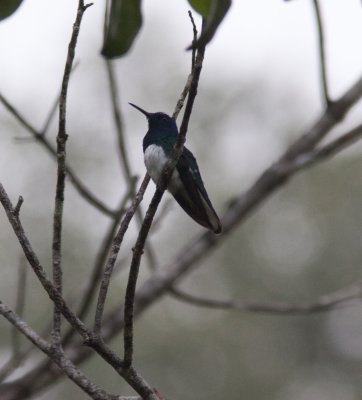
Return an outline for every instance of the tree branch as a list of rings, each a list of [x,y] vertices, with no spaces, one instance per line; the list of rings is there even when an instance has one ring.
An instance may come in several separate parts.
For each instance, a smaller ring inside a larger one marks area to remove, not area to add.
[[[196,47],[195,45],[197,41],[197,37],[198,33],[191,11],[188,12],[188,13],[193,29],[192,53],[191,58],[191,72],[188,77],[186,84],[177,103],[173,114],[172,117],[176,120],[184,104],[184,102],[189,92],[192,79],[193,72],[195,68],[196,56]]]
[[[335,308],[343,303],[362,298],[362,283],[352,285],[322,296],[315,301],[302,303],[277,302],[273,301],[263,302],[251,300],[220,300],[204,298],[190,294],[173,287],[170,290],[170,294],[177,299],[195,306],[216,309],[220,309],[267,314],[290,315],[302,315],[320,312],[325,312]]]
[[[318,32],[319,57],[320,59],[320,73],[322,85],[323,97],[326,107],[328,107],[331,102],[328,86],[327,72],[326,63],[325,46],[324,33],[322,18],[319,4],[318,0],[313,0],[313,6],[317,24]]]
[[[282,157],[282,160],[287,162],[294,159],[302,154],[312,150],[317,143],[322,140],[329,131],[340,122],[342,121],[352,106],[359,101],[362,95],[362,77],[360,77],[338,100],[331,103],[329,105],[322,115],[308,131],[292,144]]]
[[[316,149],[306,154],[304,154],[296,158],[293,164],[294,164],[295,168],[299,170],[303,168],[308,167],[332,157],[342,151],[356,142],[361,139],[362,135],[362,124],[361,124],[324,146]]]
[[[142,200],[145,191],[149,182],[150,177],[146,174],[138,192],[133,201],[130,207],[123,218],[119,229],[116,236],[114,237],[109,256],[106,264],[104,270],[99,292],[94,323],[94,331],[96,335],[101,335],[101,329],[103,313],[110,280],[117,257],[121,245],[125,234],[128,228],[130,222],[139,204]]]

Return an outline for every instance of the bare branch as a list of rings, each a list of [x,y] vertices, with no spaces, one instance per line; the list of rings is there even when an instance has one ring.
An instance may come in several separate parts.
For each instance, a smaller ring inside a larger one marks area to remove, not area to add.
[[[327,107],[331,102],[328,86],[327,72],[326,63],[325,46],[324,33],[322,18],[320,10],[319,1],[317,0],[313,0],[313,6],[317,24],[318,32],[319,57],[320,59],[320,72],[322,85],[323,95],[324,102]]]
[[[119,229],[113,241],[111,249],[104,271],[98,298],[94,324],[94,331],[96,335],[100,335],[101,331],[102,319],[105,303],[111,276],[123,238],[128,228],[130,222],[139,204],[142,200],[145,191],[149,182],[150,178],[147,173],[133,202],[123,218]]]
[[[23,197],[21,196],[19,196],[18,201],[14,209],[14,214],[17,216],[19,216],[20,210],[22,205],[24,201]]]
[[[302,315],[320,312],[325,312],[335,308],[343,303],[362,298],[362,284],[360,283],[343,288],[339,290],[323,296],[312,302],[298,303],[275,302],[275,301],[262,302],[250,300],[220,300],[204,298],[190,294],[173,287],[170,290],[170,294],[174,297],[180,300],[196,306],[208,308],[229,310],[267,314],[290,315]]]
[[[49,127],[53,118],[54,117],[59,106],[59,104],[60,94],[58,94],[55,99],[49,111],[48,115],[45,120],[42,128],[40,132],[42,135],[45,135],[49,129]],[[79,64],[79,62],[74,62],[72,66],[71,74],[72,72],[72,75],[74,71]]]
[[[189,9],[188,13],[193,29],[193,40],[191,46],[192,44],[192,49],[191,66],[191,70],[193,70],[195,66],[196,58],[196,49],[197,37],[198,33],[197,29],[193,16],[192,12]]]
[[[188,12],[193,28],[193,40],[192,44],[193,46],[192,50],[191,63],[191,72],[188,77],[187,81],[179,99],[177,102],[174,112],[172,116],[175,120],[176,120],[184,104],[184,102],[189,92],[192,79],[193,72],[195,67],[196,47],[193,45],[196,43],[197,39],[197,34],[198,34],[197,30],[191,11]]]
[[[326,159],[330,158],[352,145],[356,142],[362,138],[362,124],[361,124],[324,146],[320,148],[316,148],[315,150],[296,158],[294,163],[295,167],[299,170],[302,168],[309,167],[319,162],[325,161]]]
[[[153,223],[152,226],[152,232],[154,232],[159,229],[166,216],[169,212],[174,204],[172,199],[170,198],[168,198],[164,200],[163,205],[159,212],[157,213],[157,217],[155,218]]]
[[[354,106],[360,99],[362,95],[362,76],[354,83],[350,89],[336,101],[330,104],[322,115],[311,128],[294,143],[289,148],[282,157],[282,160],[287,162],[294,159],[301,154],[312,150],[318,142],[322,140],[325,136],[338,122],[342,121],[345,116],[352,106]]]
[[[118,86],[115,75],[112,62],[109,60],[105,60],[105,62],[109,84],[114,120],[116,128],[117,133],[118,143],[119,157],[124,175],[129,187],[133,186],[132,185],[132,175],[130,165],[126,149],[123,126],[118,97]]]

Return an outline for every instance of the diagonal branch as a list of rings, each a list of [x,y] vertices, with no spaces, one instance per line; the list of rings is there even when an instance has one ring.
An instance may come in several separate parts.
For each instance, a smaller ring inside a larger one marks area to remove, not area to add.
[[[327,144],[308,153],[296,158],[294,163],[295,167],[299,169],[309,167],[314,164],[324,161],[327,159],[332,157],[342,151],[346,148],[352,145],[356,142],[362,138],[362,124],[361,124]]]
[[[324,102],[327,107],[331,102],[328,85],[325,49],[325,44],[323,24],[320,8],[318,0],[313,0],[313,6],[316,19],[317,22],[318,34],[319,56],[320,60],[320,73],[322,85],[323,95]]]
[[[133,201],[130,207],[123,218],[121,224],[117,233],[113,240],[110,253],[105,266],[98,298],[94,323],[94,331],[96,335],[100,335],[101,331],[102,320],[106,298],[110,282],[110,280],[117,257],[121,245],[125,234],[128,228],[130,222],[140,202],[142,201],[144,193],[146,189],[150,179],[149,175],[146,174],[138,192]]]
[[[208,308],[267,314],[288,315],[302,315],[320,312],[324,312],[333,309],[337,306],[353,300],[360,300],[362,297],[362,283],[352,285],[322,296],[315,301],[302,303],[277,302],[273,301],[264,302],[249,300],[219,300],[201,297],[190,294],[173,287],[170,290],[170,294],[177,299],[195,306]]]
[[[350,109],[352,107],[359,101],[362,96],[362,77],[360,77],[340,98],[329,105],[322,115],[311,128],[291,145],[282,157],[282,160],[287,162],[294,159],[302,154],[312,150],[330,131],[338,123],[342,121]]]

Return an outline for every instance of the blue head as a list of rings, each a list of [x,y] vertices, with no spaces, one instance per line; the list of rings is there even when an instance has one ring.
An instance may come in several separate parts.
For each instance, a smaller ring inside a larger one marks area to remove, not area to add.
[[[166,114],[161,112],[151,113],[144,110],[133,103],[128,103],[132,106],[138,110],[145,115],[148,121],[149,131],[166,132],[169,134],[177,134],[178,132],[176,123],[174,118],[171,117]]]

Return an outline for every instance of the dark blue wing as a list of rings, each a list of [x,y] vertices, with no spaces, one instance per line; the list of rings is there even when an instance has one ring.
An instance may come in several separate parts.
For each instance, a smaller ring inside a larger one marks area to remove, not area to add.
[[[192,218],[203,226],[212,230],[216,233],[221,232],[221,226],[220,221],[211,203],[203,183],[195,157],[194,158],[193,154],[185,147],[176,167],[183,185],[184,189],[174,195],[175,199],[180,205]]]

